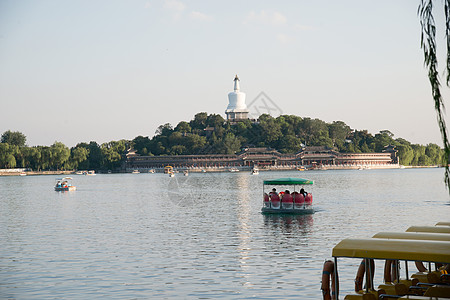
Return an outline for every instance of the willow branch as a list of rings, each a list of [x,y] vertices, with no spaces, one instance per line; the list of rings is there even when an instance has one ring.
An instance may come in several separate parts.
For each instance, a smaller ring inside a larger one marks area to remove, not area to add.
[[[449,164],[450,146],[444,114],[445,114],[445,108],[440,88],[439,74],[437,70],[438,64],[437,60],[436,41],[436,28],[434,18],[432,13],[433,7],[433,0],[421,0],[418,11],[421,27],[421,47],[424,52],[424,63],[428,72],[428,76],[431,86],[433,98],[442,140],[444,145],[444,150],[445,180],[447,188],[450,193],[450,171]],[[449,87],[450,77],[450,0],[444,0],[444,6],[446,21],[447,54],[446,69],[446,83]]]

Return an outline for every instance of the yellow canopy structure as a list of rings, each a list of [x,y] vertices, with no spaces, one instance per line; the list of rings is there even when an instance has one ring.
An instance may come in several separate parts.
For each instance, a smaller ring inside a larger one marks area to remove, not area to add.
[[[380,239],[344,239],[333,248],[332,253],[333,257],[365,258],[380,259],[389,259],[415,261],[423,261],[443,263],[450,263],[450,242],[442,241],[416,240],[384,239]]]
[[[408,232],[420,232],[439,233],[443,233],[450,234],[450,225],[449,227],[445,226],[411,226],[405,231]]]
[[[435,224],[437,225],[435,226],[450,226],[450,222],[439,222]]]
[[[427,240],[446,241],[450,242],[450,234],[436,233],[432,233],[412,232],[380,232],[376,234],[371,238],[397,239],[422,240]]]

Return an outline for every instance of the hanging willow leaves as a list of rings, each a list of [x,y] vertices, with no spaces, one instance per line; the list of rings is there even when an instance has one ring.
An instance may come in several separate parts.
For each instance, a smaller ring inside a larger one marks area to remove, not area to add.
[[[450,172],[449,163],[450,147],[447,129],[444,116],[445,108],[440,88],[441,86],[437,69],[438,67],[436,41],[436,30],[435,21],[433,15],[433,0],[421,0],[418,11],[421,27],[421,46],[424,52],[424,63],[428,72],[428,76],[431,86],[434,103],[442,139],[444,145],[445,183],[450,193]],[[450,86],[450,5],[450,0],[443,0],[446,22],[447,61],[446,62],[446,82],[447,86]]]

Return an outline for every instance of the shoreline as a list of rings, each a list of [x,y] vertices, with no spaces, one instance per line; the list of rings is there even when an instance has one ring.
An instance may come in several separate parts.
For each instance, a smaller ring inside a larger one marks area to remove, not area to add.
[[[264,168],[260,168],[259,171],[293,171],[298,170],[299,172],[314,171],[318,170],[322,171],[331,170],[362,170],[385,169],[402,169],[425,168],[441,168],[441,166],[402,166],[394,165],[392,166],[325,166],[321,168],[307,169],[303,170],[299,170],[295,167],[280,167]],[[76,171],[25,171],[14,169],[10,171],[0,171],[0,176],[27,176],[50,175],[75,175]],[[182,171],[186,170],[193,173],[200,173],[204,171],[209,172],[230,172],[229,168],[199,168],[193,169],[185,168],[181,168],[176,171]],[[253,169],[250,167],[243,167],[238,169],[243,172],[250,171]],[[113,174],[120,174],[131,173],[133,170],[126,170],[126,171],[110,173]],[[162,173],[164,172],[163,168],[162,170],[156,169],[156,173]],[[144,174],[148,172],[148,170],[139,170]],[[98,174],[108,174],[99,172]]]

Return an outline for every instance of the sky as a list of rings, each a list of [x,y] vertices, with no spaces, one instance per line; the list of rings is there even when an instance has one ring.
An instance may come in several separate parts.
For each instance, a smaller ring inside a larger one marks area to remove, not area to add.
[[[0,134],[8,130],[19,131],[26,135],[28,146],[50,145],[57,141],[71,147],[81,142],[95,141],[99,143],[134,138],[139,135],[153,137],[158,126],[167,122],[175,126],[181,121],[190,121],[197,112],[220,114],[224,117],[228,101],[227,95],[233,88],[233,79],[238,73],[242,93],[246,92],[246,102],[264,113],[261,103],[266,102],[277,109],[269,111],[275,116],[280,113],[320,119],[327,122],[342,120],[353,129],[366,130],[373,134],[388,129],[397,137],[419,144],[435,143],[442,145],[420,44],[420,26],[417,11],[420,0],[368,0],[222,1],[158,0],[129,1],[101,0],[95,1],[39,0],[30,1],[0,0]],[[443,27],[441,1],[435,1],[439,9],[436,13],[437,25]],[[445,42],[444,32],[438,31],[439,45]],[[440,47],[441,68],[444,64],[444,47]],[[444,98],[450,97],[447,87]]]

